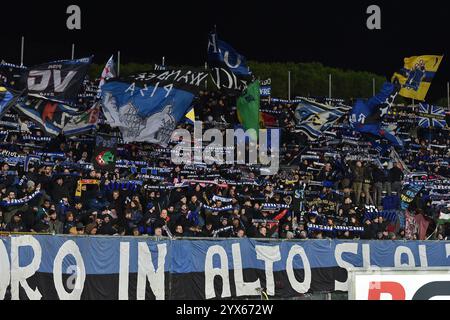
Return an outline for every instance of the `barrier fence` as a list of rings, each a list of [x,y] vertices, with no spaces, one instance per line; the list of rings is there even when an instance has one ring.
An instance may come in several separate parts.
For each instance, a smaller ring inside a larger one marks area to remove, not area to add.
[[[332,299],[345,299],[349,286],[346,268],[406,267],[450,267],[450,241],[391,241],[287,240],[233,239],[208,238],[174,239],[147,237],[41,235],[12,235],[0,238],[0,299],[228,299]]]

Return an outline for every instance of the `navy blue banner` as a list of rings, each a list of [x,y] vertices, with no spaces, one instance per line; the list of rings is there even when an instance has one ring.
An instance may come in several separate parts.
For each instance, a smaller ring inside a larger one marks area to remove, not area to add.
[[[203,299],[260,296],[259,289],[264,288],[271,297],[294,297],[307,292],[347,291],[348,285],[346,267],[404,267],[450,266],[450,242],[418,241],[347,241],[325,240],[289,241],[261,241],[250,239],[166,240],[154,240],[136,237],[104,237],[27,235],[7,237],[0,239],[0,299]]]
[[[246,58],[235,50],[231,45],[221,40],[219,40],[216,33],[212,32],[209,36],[207,51],[208,55],[208,64],[211,69],[211,77],[217,88],[229,91],[241,91],[246,88],[252,77],[249,67],[247,65]]]

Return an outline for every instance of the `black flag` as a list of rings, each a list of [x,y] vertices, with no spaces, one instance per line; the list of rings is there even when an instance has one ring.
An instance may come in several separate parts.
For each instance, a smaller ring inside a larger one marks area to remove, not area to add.
[[[96,147],[93,154],[92,158],[92,162],[96,170],[103,171],[113,171],[115,168],[116,157],[116,153],[118,138],[116,137],[105,136],[103,135],[98,135],[96,139]]]
[[[76,102],[78,94],[81,88],[89,67],[91,63],[92,57],[73,60],[64,60],[46,63],[30,68],[25,80],[28,91],[28,94],[35,95],[55,100],[67,102]]]

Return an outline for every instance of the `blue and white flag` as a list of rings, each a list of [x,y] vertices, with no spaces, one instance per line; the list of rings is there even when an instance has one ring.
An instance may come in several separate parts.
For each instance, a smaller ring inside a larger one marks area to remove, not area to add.
[[[100,102],[98,101],[89,109],[71,117],[68,123],[64,126],[63,131],[64,136],[71,136],[83,134],[88,132],[96,128],[98,122],[100,110]]]
[[[295,111],[295,117],[297,121],[296,130],[303,133],[311,140],[316,140],[326,131],[339,119],[347,113],[351,109],[348,106],[342,105],[333,106],[319,103],[306,99],[302,99]]]
[[[444,128],[446,125],[446,121],[445,119],[446,113],[444,109],[440,107],[423,103],[419,103],[418,121],[418,125],[421,127],[428,128],[432,127],[439,128]]]
[[[118,81],[112,80],[107,82],[102,88],[102,94],[103,110],[108,123],[113,127],[118,127],[123,135],[123,139],[126,143],[133,142],[149,142],[166,147],[178,122],[183,118],[191,104],[196,92],[202,88],[208,74],[204,71],[197,71],[181,69],[167,71],[154,71],[140,74],[125,80]]]
[[[14,108],[24,115],[29,118],[46,132],[56,136],[62,133],[65,126],[73,117],[79,114],[79,109],[63,103],[43,98],[29,97],[25,99],[19,99]]]
[[[208,64],[211,70],[211,76],[217,88],[234,91],[241,91],[247,87],[247,83],[251,82],[252,75],[247,65],[246,58],[235,50],[231,45],[221,40],[219,40],[215,32],[210,33],[207,51],[208,55]]]

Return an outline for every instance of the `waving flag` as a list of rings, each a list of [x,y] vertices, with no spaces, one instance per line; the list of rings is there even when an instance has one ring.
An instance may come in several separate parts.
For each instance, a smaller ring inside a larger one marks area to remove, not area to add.
[[[58,135],[63,132],[63,129],[73,116],[77,115],[78,109],[62,103],[42,98],[30,97],[19,102],[14,106],[17,110],[37,124],[46,132],[52,135]]]
[[[422,56],[415,56],[404,59],[404,66],[399,72],[394,74],[393,78],[397,77],[402,87],[399,93],[401,96],[422,101],[424,100],[435,74],[437,71],[442,60],[443,56],[433,55],[424,55]]]
[[[0,85],[4,85],[5,87],[20,91],[24,90],[26,86],[26,81],[24,81],[28,72],[27,68],[23,66],[19,66],[2,61],[0,64]]]
[[[112,55],[106,64],[103,70],[100,78],[100,82],[98,87],[98,91],[97,98],[100,98],[101,96],[101,88],[104,84],[106,80],[112,78],[116,77],[115,66],[113,58],[113,56]]]
[[[187,123],[194,124],[195,120],[195,110],[193,106],[186,114],[185,117]]]
[[[241,97],[238,98],[237,103],[237,115],[240,122],[246,130],[250,129],[254,129],[256,131],[251,133],[251,137],[253,140],[257,140],[259,128],[259,114],[260,102],[259,81],[255,81],[245,89]]]
[[[218,39],[217,34],[213,32],[209,36],[208,49],[207,47],[208,57],[208,64],[211,69],[211,76],[217,88],[235,92],[237,91],[241,91],[247,87],[247,83],[251,81],[252,76],[246,62],[246,58],[227,43]]]
[[[114,171],[115,167],[116,155],[118,139],[117,137],[112,137],[104,135],[96,135],[96,146],[93,153],[92,158],[92,162],[96,170]]]
[[[20,93],[10,89],[8,89],[5,87],[0,86],[0,119],[15,102],[20,96]]]
[[[85,58],[72,60],[62,60],[50,62],[30,68],[25,81],[27,85],[28,94],[39,97],[55,100],[66,103],[74,103],[78,98],[78,94],[81,90],[83,82],[88,71],[90,65],[92,61],[92,57]]]
[[[439,224],[443,224],[450,223],[450,213],[448,213],[440,212],[437,223]]]
[[[445,121],[446,114],[445,110],[441,107],[435,106],[428,104],[420,103],[419,106],[418,120],[418,124],[420,127],[429,128],[429,127],[444,128],[446,125],[446,119]]]
[[[110,126],[119,128],[125,142],[147,142],[166,146],[176,125],[185,115],[196,93],[203,88],[208,74],[204,70],[200,71],[185,69],[177,70],[155,71],[138,74],[127,79],[107,81],[102,89],[103,111]]]
[[[342,105],[333,106],[319,103],[306,99],[301,99],[301,101],[298,105],[295,111],[295,117],[297,122],[296,129],[297,132],[302,132],[311,140],[316,140],[326,131],[339,119],[347,113],[351,109],[348,106]]]
[[[403,142],[386,128],[382,128],[382,120],[388,112],[394,101],[399,89],[398,83],[390,83],[386,82],[379,93],[375,96],[366,101],[360,99],[356,101],[351,111],[350,118],[350,123],[352,127],[355,130],[359,132],[372,134],[386,139],[396,146],[403,146]]]
[[[64,126],[63,131],[63,135],[68,136],[77,135],[85,133],[95,128],[98,122],[100,110],[100,102],[96,102],[91,108],[85,111],[81,112],[76,115],[72,116],[68,123]]]

